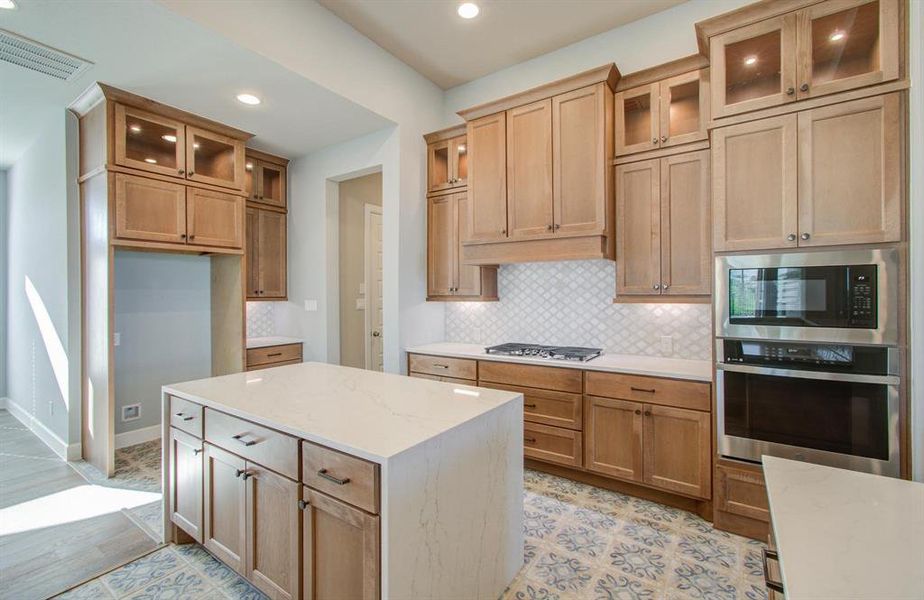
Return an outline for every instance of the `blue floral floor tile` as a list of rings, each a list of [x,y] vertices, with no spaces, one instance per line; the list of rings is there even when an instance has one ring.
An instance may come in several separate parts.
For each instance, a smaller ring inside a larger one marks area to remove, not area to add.
[[[186,566],[171,547],[165,547],[116,569],[103,577],[103,581],[108,588],[112,590],[117,597],[121,597],[144,587],[153,581]]]
[[[131,600],[178,600],[199,598],[210,591],[212,587],[203,576],[190,567],[186,567],[149,584],[142,589],[127,597]]]
[[[579,592],[588,587],[592,577],[590,565],[582,560],[573,556],[552,551],[544,554],[538,558],[529,573],[531,577],[546,584],[551,589],[561,592]]]
[[[658,600],[659,596],[656,589],[641,581],[633,579],[624,575],[608,573],[603,572],[596,577],[592,596],[587,596],[600,600]]]

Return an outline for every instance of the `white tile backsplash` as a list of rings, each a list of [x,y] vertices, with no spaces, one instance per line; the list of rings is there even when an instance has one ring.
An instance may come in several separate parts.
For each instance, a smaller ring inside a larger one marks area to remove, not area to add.
[[[706,304],[614,304],[615,286],[615,267],[613,262],[602,260],[529,263],[500,266],[498,275],[499,302],[446,303],[446,341],[475,343],[489,345],[505,342],[515,342],[602,347],[606,352],[656,356],[667,356],[662,350],[662,336],[671,336],[672,357],[709,360],[711,356],[711,306]]]
[[[248,338],[261,337],[268,337],[276,335],[275,318],[275,302],[247,302],[247,320],[246,325]]]

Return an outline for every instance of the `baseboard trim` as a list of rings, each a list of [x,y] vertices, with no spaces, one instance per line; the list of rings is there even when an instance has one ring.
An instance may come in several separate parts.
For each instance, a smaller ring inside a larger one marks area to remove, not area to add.
[[[81,459],[81,443],[68,444],[50,430],[47,426],[10,398],[0,398],[0,405],[31,431],[48,447],[64,461],[74,461]]]
[[[161,425],[155,425],[147,427],[121,433],[115,435],[115,448],[119,449],[147,442],[162,438]]]

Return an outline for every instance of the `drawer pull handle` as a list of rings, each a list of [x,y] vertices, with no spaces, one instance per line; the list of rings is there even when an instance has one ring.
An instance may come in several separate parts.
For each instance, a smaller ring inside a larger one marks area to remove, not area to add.
[[[271,353],[267,354],[268,359],[269,358],[282,356],[282,352],[277,352],[275,353]]]
[[[253,446],[258,442],[255,440],[247,440],[241,439],[247,434],[236,434],[231,438],[241,443],[245,446]]]
[[[634,386],[629,388],[633,391],[649,393],[656,393],[656,389],[652,388],[644,388],[634,387]]]
[[[194,419],[194,416],[187,415],[183,415],[185,414],[181,412],[175,414],[175,416],[182,418],[183,421],[189,421]]]
[[[350,478],[339,479],[329,474],[327,469],[321,468],[317,474],[321,477],[338,485],[344,485],[350,482]]]
[[[251,473],[246,470],[236,470],[236,475],[238,478],[242,478],[246,480],[252,476],[252,473]]]
[[[447,369],[449,369],[449,365],[445,364],[441,364],[435,363],[432,365],[436,368]]]
[[[770,579],[769,572],[768,559],[779,560],[777,552],[764,548],[762,551],[762,559],[765,583],[767,588],[781,594],[785,593],[783,583]]]
[[[526,408],[536,408],[537,405],[535,404],[531,404],[525,403],[524,406]]]
[[[537,439],[533,438],[524,438],[524,441],[530,443],[535,443]]]
[[[298,502],[298,506],[300,510],[305,510],[310,504],[308,501],[304,500],[299,500]]]

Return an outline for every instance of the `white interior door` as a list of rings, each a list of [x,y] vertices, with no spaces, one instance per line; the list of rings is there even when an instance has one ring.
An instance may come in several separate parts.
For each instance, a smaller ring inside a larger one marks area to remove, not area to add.
[[[366,299],[365,322],[365,368],[372,370],[383,371],[383,313],[382,308],[383,276],[382,229],[382,207],[366,204],[365,209],[365,225],[364,229],[365,249],[365,283]]]

